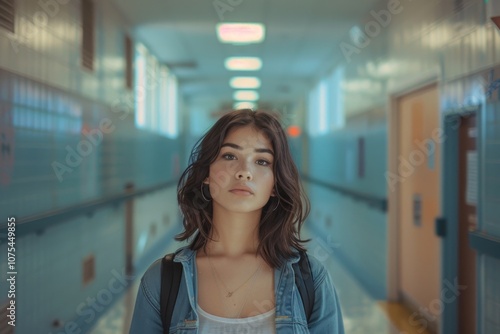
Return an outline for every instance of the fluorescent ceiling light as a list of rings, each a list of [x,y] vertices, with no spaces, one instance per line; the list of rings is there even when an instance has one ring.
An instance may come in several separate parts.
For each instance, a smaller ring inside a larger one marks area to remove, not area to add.
[[[229,83],[232,88],[239,89],[256,89],[260,87],[261,83],[259,78],[255,77],[233,77],[230,81]]]
[[[256,103],[247,101],[242,101],[244,102],[239,101],[241,102],[235,102],[233,105],[233,109],[256,109]]]
[[[217,35],[220,42],[222,43],[243,44],[260,43],[264,40],[265,36],[265,28],[263,24],[257,23],[218,23],[216,26]]]
[[[367,95],[376,95],[381,93],[382,87],[380,82],[378,81],[366,79],[353,79],[346,81],[342,82],[341,86],[344,92],[349,93],[353,93]]]
[[[262,66],[262,62],[260,58],[256,57],[230,57],[225,60],[225,66],[227,70],[240,71],[255,71],[260,70]]]
[[[233,99],[239,101],[255,101],[259,99],[259,95],[258,92],[250,90],[237,90],[239,91],[235,91],[233,95]]]

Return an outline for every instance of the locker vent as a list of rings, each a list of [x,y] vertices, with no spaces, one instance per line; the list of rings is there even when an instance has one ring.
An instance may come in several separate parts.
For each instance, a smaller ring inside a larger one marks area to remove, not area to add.
[[[95,42],[94,19],[94,4],[93,0],[82,0],[81,4],[82,12],[82,66],[87,69],[93,71],[94,67]]]
[[[15,21],[15,1],[13,0],[0,0],[0,27],[14,33]]]
[[[133,83],[133,42],[130,36],[125,36],[125,48],[126,70],[126,88],[131,89],[132,89]]]

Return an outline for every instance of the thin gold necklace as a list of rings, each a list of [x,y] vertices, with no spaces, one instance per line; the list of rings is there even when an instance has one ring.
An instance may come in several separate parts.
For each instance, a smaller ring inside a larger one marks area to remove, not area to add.
[[[256,281],[257,276],[256,274],[260,272],[260,269],[262,265],[262,261],[256,271],[244,284],[240,286],[240,287],[244,285],[248,280],[252,279],[252,284],[250,288],[248,290],[244,300],[238,312],[238,313],[233,315],[232,318],[239,318],[243,309],[247,302],[250,292],[254,289],[252,289]],[[212,270],[212,274],[216,282],[216,284],[219,290],[219,292],[222,292],[221,289],[219,282],[223,283],[221,279],[217,279],[218,274],[216,273],[215,268],[211,265]],[[228,314],[232,313],[230,312],[229,312],[226,305],[225,301],[221,296],[221,301],[223,306],[227,313]],[[226,297],[230,297],[236,290],[231,293],[227,295],[226,296]],[[209,260],[210,262],[210,258],[209,256]],[[233,305],[236,306],[236,304]]]
[[[233,294],[242,287],[251,279],[257,274],[262,264],[262,261],[259,265],[253,274],[239,286],[235,289],[232,291],[229,290],[224,282],[218,274],[212,262],[211,261],[211,257],[209,252],[208,254],[207,252],[208,256],[209,263],[212,269],[212,271],[220,281],[223,285],[226,292],[226,293],[225,297],[228,298],[232,297]]]

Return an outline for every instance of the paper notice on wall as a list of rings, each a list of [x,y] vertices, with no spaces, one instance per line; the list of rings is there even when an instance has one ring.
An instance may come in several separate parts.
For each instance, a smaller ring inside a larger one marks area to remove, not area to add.
[[[466,182],[466,204],[474,206],[477,204],[478,180],[478,164],[477,151],[467,151]]]

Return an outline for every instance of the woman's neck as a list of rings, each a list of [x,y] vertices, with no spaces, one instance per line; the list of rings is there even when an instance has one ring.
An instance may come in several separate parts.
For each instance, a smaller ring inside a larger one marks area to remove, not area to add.
[[[210,254],[215,256],[236,257],[244,255],[255,255],[259,244],[259,227],[261,211],[248,213],[222,212],[219,210],[214,210],[212,220],[212,240],[207,240],[207,250]]]

